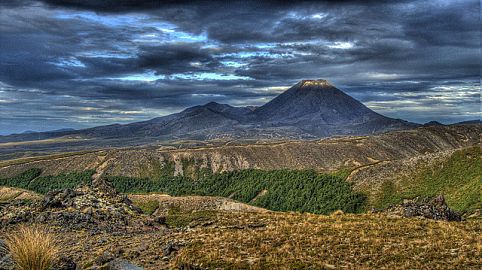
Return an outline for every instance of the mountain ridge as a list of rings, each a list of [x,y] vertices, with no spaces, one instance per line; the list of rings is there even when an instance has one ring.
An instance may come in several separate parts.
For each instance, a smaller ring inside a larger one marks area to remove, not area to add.
[[[326,80],[302,80],[267,103],[259,107],[236,107],[226,104],[212,102],[187,108],[181,112],[144,121],[127,124],[116,124],[71,131],[13,135],[0,137],[0,142],[5,142],[46,139],[64,136],[83,136],[89,138],[122,138],[151,137],[159,140],[182,139],[208,140],[222,138],[238,139],[243,138],[264,139],[268,138],[307,139],[326,137],[334,135],[364,135],[378,133],[393,130],[413,128],[420,125],[402,120],[386,117],[371,110],[360,102],[337,88]]]

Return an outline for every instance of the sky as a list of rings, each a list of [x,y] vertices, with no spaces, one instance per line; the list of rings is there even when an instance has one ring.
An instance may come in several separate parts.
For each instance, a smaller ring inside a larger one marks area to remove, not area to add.
[[[188,107],[214,101],[235,106],[262,105],[300,80],[307,79],[325,79],[377,112],[387,116],[422,123],[433,120],[448,123],[480,118],[480,26],[480,4],[479,0],[429,1],[294,1],[203,1],[148,1],[46,0],[42,1],[24,0],[12,1],[0,0],[0,135],[28,130],[43,131],[65,128],[83,128],[108,124],[142,121],[180,111]]]

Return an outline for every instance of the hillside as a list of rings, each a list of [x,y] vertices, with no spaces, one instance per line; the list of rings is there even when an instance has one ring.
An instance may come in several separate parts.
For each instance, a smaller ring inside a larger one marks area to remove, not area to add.
[[[107,269],[116,263],[133,264],[149,269],[259,269],[266,267],[278,269],[315,268],[398,269],[478,269],[478,237],[480,233],[480,219],[477,214],[480,204],[481,155],[479,145],[480,125],[464,125],[460,126],[430,126],[369,136],[331,138],[317,141],[289,141],[276,143],[216,146],[187,149],[171,149],[147,147],[78,152],[0,162],[0,185],[15,186],[19,188],[0,188],[0,234],[7,235],[16,231],[19,224],[40,224],[48,227],[60,237],[63,259],[86,269]],[[436,221],[421,217],[407,218],[397,212],[366,212],[372,207],[383,208],[407,198],[446,195],[448,206],[466,213],[462,222]],[[324,216],[312,213],[330,214]]]
[[[115,149],[62,154],[0,162],[0,174],[7,176],[18,174],[28,169],[37,167],[43,169],[44,174],[55,174],[98,168],[102,163],[105,174],[138,177],[157,177],[161,175],[183,175],[195,178],[200,171],[205,170],[213,172],[219,172],[246,169],[261,169],[268,170],[289,168],[294,169],[312,169],[323,172],[337,171],[343,169],[352,169],[376,163],[409,158],[421,155],[472,146],[479,143],[480,125],[464,125],[462,126],[434,126],[361,137],[344,137],[325,139],[317,141],[289,141],[274,143],[266,143],[239,145],[228,145],[182,149],[169,149],[154,147]]]
[[[347,137],[327,139],[319,141],[297,141],[278,143],[204,147],[191,149],[171,150],[152,148],[140,148],[84,152],[8,161],[0,163],[1,177],[19,177],[26,172],[34,172],[33,177],[13,181],[20,183],[19,188],[27,188],[45,194],[43,182],[48,180],[50,186],[71,187],[83,182],[93,174],[111,179],[117,189],[123,192],[164,192],[173,195],[209,195],[229,197],[247,203],[275,210],[294,210],[327,213],[341,207],[344,211],[357,212],[366,207],[384,208],[391,204],[401,202],[403,198],[428,197],[444,194],[449,205],[460,211],[471,211],[481,206],[476,204],[477,198],[475,191],[481,172],[477,145],[480,132],[480,126],[433,126],[363,137]],[[324,178],[318,179],[315,172],[329,173],[346,178],[353,186],[353,198],[350,189],[345,187],[336,180],[330,192],[343,203],[333,209],[329,203],[319,209],[316,200],[324,201]],[[296,183],[299,193],[290,194],[289,189]],[[367,196],[368,200],[357,200],[357,192]],[[286,199],[277,203],[276,198],[282,196]],[[338,191],[348,197],[337,197]],[[322,193],[314,193],[309,190],[316,190]],[[41,173],[41,177],[31,181]]]
[[[429,154],[407,159],[378,164],[360,169],[349,177],[349,181],[355,184],[355,189],[369,195],[370,204],[378,208],[384,208],[390,205],[399,203],[404,199],[419,197],[432,197],[443,193],[449,206],[458,211],[467,212],[482,208],[481,202],[480,185],[482,177],[482,166],[481,151],[479,145],[455,151],[451,150],[439,153]]]
[[[29,198],[0,204],[0,235],[8,235],[19,230],[18,223],[23,224],[48,226],[49,230],[57,234],[61,248],[61,263],[73,263],[84,269],[109,269],[113,263],[133,264],[149,269],[261,269],[266,266],[278,269],[290,269],[314,267],[322,269],[345,268],[368,269],[376,268],[413,269],[443,269],[447,267],[459,269],[478,269],[478,254],[477,245],[480,232],[480,219],[471,219],[460,222],[435,221],[423,218],[407,218],[391,213],[346,214],[339,210],[327,216],[306,213],[282,212],[273,212],[245,205],[229,199],[193,196],[173,197],[156,194],[129,195],[132,201],[104,184],[92,182],[89,186],[53,191],[42,197]],[[67,175],[44,177],[44,188],[54,179],[69,179]],[[0,189],[10,194],[12,189]],[[337,202],[328,191],[327,196]],[[30,173],[28,179],[36,176]]]

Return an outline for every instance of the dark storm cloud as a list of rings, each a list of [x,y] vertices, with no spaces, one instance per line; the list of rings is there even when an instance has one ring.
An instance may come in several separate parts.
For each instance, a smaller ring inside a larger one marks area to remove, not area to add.
[[[235,105],[260,105],[277,95],[282,89],[302,79],[325,78],[379,112],[394,117],[423,122],[433,119],[448,122],[480,117],[479,91],[480,53],[479,1],[242,1],[94,1],[26,0],[22,1],[0,1],[0,133],[30,129],[53,129],[61,127],[84,127],[110,123],[143,120],[214,100]]]

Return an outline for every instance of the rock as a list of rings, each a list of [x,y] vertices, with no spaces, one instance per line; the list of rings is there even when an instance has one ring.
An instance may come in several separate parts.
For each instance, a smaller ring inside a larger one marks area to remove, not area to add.
[[[11,270],[15,269],[15,266],[8,253],[8,250],[4,241],[2,240],[0,240],[0,270]]]
[[[420,217],[437,220],[456,221],[462,221],[461,215],[452,210],[447,206],[443,195],[440,195],[431,199],[422,199],[416,198],[412,200],[405,200],[402,204],[390,207],[386,211],[389,216],[416,217]]]
[[[97,257],[95,261],[95,264],[99,265],[103,265],[113,260],[114,260],[114,256],[110,253],[108,252],[104,252],[101,256]]]
[[[166,216],[157,216],[159,217],[155,217],[154,222],[155,222],[161,225],[166,225]]]
[[[171,253],[179,250],[179,245],[176,245],[178,244],[172,242],[168,242],[168,243],[164,248],[163,252],[163,256],[166,257],[170,255]]]
[[[133,264],[126,260],[120,259],[114,259],[116,260],[112,260],[108,265],[108,270],[143,270],[143,268]]]
[[[70,258],[62,256],[63,257],[60,257],[57,263],[53,268],[52,266],[52,270],[76,270],[77,268],[77,264]]]

